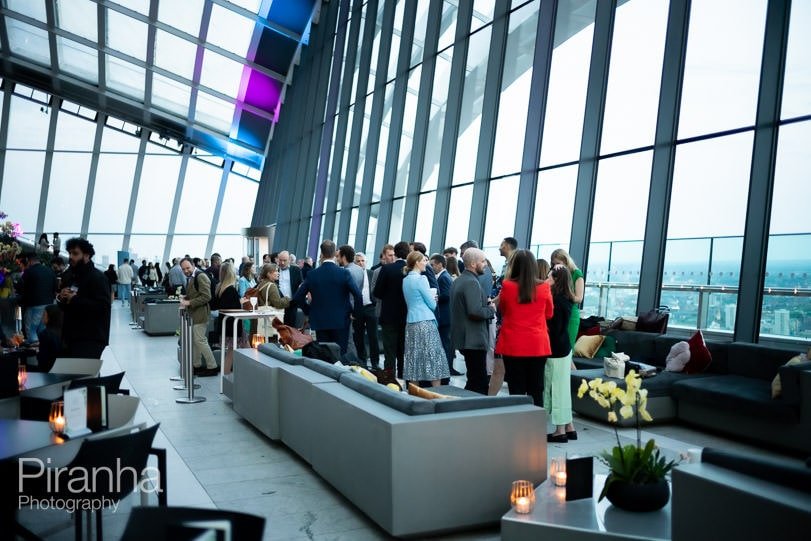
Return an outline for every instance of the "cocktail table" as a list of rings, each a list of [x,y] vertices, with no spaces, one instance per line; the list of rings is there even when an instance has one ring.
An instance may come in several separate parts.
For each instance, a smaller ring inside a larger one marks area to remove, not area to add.
[[[594,476],[594,489],[592,498],[566,502],[564,487],[555,487],[551,480],[547,480],[536,488],[536,505],[530,514],[518,514],[512,509],[501,518],[501,536],[504,541],[552,539],[557,541],[610,540],[644,539],[651,540],[671,540],[671,511],[669,502],[662,510],[645,513],[626,512],[615,507],[606,499],[600,502],[597,501],[605,481],[606,475],[602,474]]]

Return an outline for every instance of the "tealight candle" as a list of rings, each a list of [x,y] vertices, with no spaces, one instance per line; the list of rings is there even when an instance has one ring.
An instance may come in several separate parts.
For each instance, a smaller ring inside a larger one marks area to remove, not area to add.
[[[564,471],[560,471],[554,474],[554,484],[561,487],[566,486],[567,477],[567,473]]]
[[[27,369],[25,363],[18,363],[18,385],[20,389],[23,389],[27,380]]]
[[[516,499],[515,508],[516,512],[524,514],[531,512],[530,503],[530,499],[526,497],[521,497]]]
[[[534,485],[529,481],[525,480],[518,480],[513,483],[510,495],[510,502],[517,513],[526,514],[531,512],[535,503]]]

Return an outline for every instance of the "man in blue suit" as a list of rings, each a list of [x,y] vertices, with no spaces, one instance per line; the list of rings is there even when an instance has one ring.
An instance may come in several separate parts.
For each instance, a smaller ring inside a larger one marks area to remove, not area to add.
[[[433,254],[430,259],[431,267],[438,283],[438,290],[436,314],[438,329],[444,350],[446,354],[451,375],[462,375],[454,368],[453,363],[455,356],[455,351],[451,343],[451,324],[450,301],[450,293],[453,282],[452,278],[446,269],[446,259],[443,255],[437,254]]]
[[[362,310],[363,302],[362,295],[348,271],[338,266],[335,261],[336,247],[332,240],[324,240],[320,247],[320,265],[308,273],[306,278],[296,292],[292,300],[309,316],[310,328],[316,332],[316,337],[319,342],[333,342],[339,344],[342,354],[347,353],[350,319],[353,310],[349,295],[355,297],[354,306]],[[311,302],[306,302],[309,293]]]

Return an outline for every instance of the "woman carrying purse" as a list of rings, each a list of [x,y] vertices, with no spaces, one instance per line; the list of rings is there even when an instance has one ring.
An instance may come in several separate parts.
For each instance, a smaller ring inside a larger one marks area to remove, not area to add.
[[[279,270],[276,264],[270,263],[262,266],[259,276],[258,293],[258,303],[259,311],[281,311],[276,314],[282,321],[284,318],[284,311],[290,304],[290,299],[282,296],[278,287],[277,282],[279,278]],[[266,337],[277,337],[277,332],[271,323],[273,318],[269,316],[258,319],[257,327],[257,334]]]

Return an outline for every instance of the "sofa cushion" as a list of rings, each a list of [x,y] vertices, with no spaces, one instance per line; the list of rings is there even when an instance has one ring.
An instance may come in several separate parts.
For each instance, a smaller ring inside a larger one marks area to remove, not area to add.
[[[682,372],[685,366],[690,361],[690,353],[689,344],[684,341],[679,341],[674,344],[671,349],[666,358],[666,370],[673,372]]]
[[[588,359],[583,357],[573,357],[572,360],[578,370],[595,369],[600,368],[601,370],[604,365],[604,361],[603,357],[596,357],[592,359]]]
[[[576,339],[574,350],[574,355],[579,356],[577,357],[593,358],[605,339],[605,337],[601,335],[583,335]]]
[[[604,357],[610,357],[616,350],[616,338],[613,336],[604,336],[604,340],[602,344],[595,354],[594,357],[600,360]]]
[[[799,404],[801,400],[801,387],[800,378],[802,372],[811,372],[811,360],[807,360],[796,364],[780,367],[779,372],[781,383],[782,392],[781,397],[782,401],[787,404]]]
[[[272,343],[265,343],[258,346],[259,351],[288,364],[295,365],[301,364],[300,360],[302,359],[301,355],[290,353],[283,349]]]
[[[773,422],[793,423],[800,422],[797,409],[776,400],[771,400],[770,381],[736,375],[724,375],[685,379],[672,384],[672,395],[679,402],[689,402],[715,409],[735,412],[740,418],[741,426],[745,427],[748,418],[756,418]]]
[[[796,351],[771,348],[763,345],[739,342],[733,342],[728,345],[728,353],[729,373],[771,381],[777,373],[780,367],[784,365],[790,358],[796,355]]]
[[[407,415],[417,415],[432,414],[435,410],[433,401],[414,397],[402,392],[396,392],[383,385],[372,382],[364,377],[352,372],[344,372],[340,377],[339,382],[349,388],[359,393]]]
[[[464,411],[520,405],[533,405],[532,398],[526,395],[485,396],[481,395],[477,397],[459,398],[451,400],[441,400],[433,402],[435,406],[436,413],[444,413]]]
[[[712,356],[712,362],[705,372],[720,374],[728,373],[727,364],[727,348],[729,342],[710,341],[705,338],[705,344]],[[654,362],[649,363],[662,367],[666,366],[666,358],[672,347],[675,343],[686,340],[683,336],[665,335],[656,336],[655,343],[655,357]]]
[[[636,331],[623,331],[611,330],[606,332],[606,335],[613,336],[616,340],[615,352],[620,352],[624,353],[630,357],[632,361],[650,364],[654,364],[656,354],[655,351],[655,341],[658,335],[651,333]],[[663,365],[663,359],[659,365]]]
[[[338,366],[322,360],[316,359],[312,359],[308,357],[299,357],[299,364],[322,375],[326,376],[338,381],[341,375],[349,369],[342,365]]]
[[[702,331],[698,330],[687,342],[689,347],[690,355],[690,359],[684,367],[683,372],[687,374],[696,374],[705,372],[712,361],[712,355],[705,343]]]

